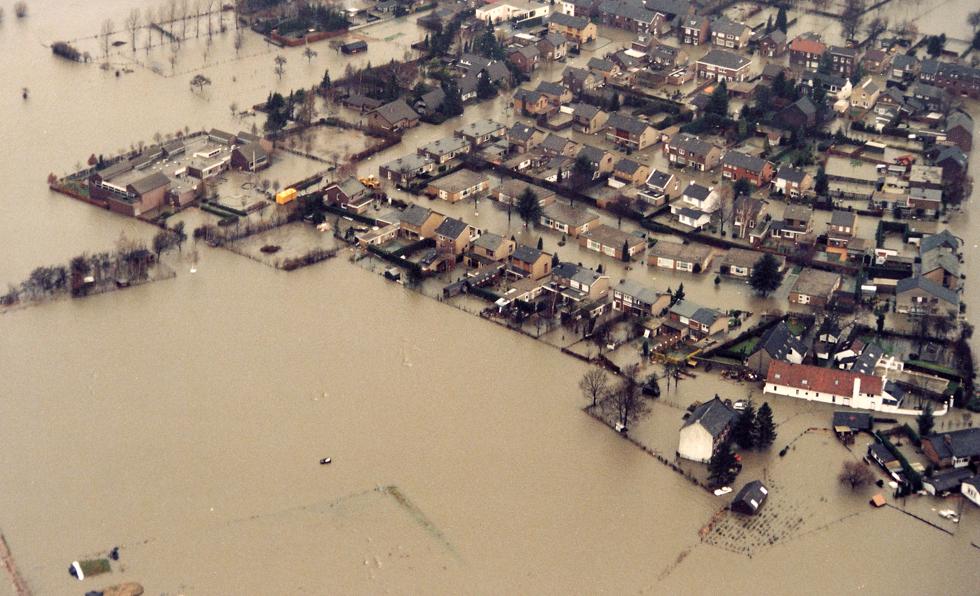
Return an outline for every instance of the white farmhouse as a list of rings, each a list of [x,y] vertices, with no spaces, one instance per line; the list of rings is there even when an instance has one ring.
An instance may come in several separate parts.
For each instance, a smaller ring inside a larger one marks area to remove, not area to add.
[[[680,457],[693,461],[708,462],[717,446],[726,439],[739,415],[717,397],[697,407],[685,422],[680,431],[678,453]]]

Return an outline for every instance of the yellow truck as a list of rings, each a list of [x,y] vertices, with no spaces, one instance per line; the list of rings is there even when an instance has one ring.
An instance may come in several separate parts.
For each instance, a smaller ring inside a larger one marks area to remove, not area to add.
[[[381,185],[380,180],[376,177],[370,174],[370,176],[359,178],[359,182],[368,188],[375,190],[379,189]]]
[[[276,194],[276,203],[280,205],[284,205],[296,199],[297,195],[296,189],[292,188],[288,188],[283,190]]]

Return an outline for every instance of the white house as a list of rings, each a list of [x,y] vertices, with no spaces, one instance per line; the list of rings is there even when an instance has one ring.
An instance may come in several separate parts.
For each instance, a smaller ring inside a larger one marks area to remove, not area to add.
[[[700,211],[707,213],[712,213],[720,207],[720,195],[715,189],[691,182],[682,193],[682,201],[689,206]]]
[[[980,507],[980,476],[977,476],[964,481],[961,486],[961,491],[964,496],[976,505]]]
[[[867,410],[896,412],[899,408],[899,400],[889,394],[885,387],[885,379],[877,376],[850,371],[832,369],[809,365],[795,364],[775,360],[770,363],[764,391],[768,394],[780,395],[802,399]]]
[[[551,5],[547,3],[540,4],[526,0],[500,0],[477,8],[475,12],[475,18],[485,24],[489,18],[495,24],[512,20],[517,23],[534,18],[546,18],[550,13]]]
[[[709,461],[717,445],[726,439],[738,417],[737,413],[717,397],[697,407],[683,425],[680,430],[678,453],[681,458],[705,463]]]

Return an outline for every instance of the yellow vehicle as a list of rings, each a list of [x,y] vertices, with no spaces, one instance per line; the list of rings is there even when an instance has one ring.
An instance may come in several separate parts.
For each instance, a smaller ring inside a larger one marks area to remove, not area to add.
[[[360,183],[368,188],[373,189],[379,189],[381,185],[380,180],[373,175],[365,177],[359,179]]]
[[[296,189],[292,188],[288,188],[276,194],[276,203],[280,205],[284,205],[296,199],[297,195]]]

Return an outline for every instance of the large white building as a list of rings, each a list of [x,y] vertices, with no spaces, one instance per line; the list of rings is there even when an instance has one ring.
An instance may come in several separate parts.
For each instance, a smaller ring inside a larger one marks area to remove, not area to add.
[[[545,18],[550,14],[551,4],[546,2],[544,3],[527,0],[499,0],[490,4],[475,9],[475,17],[485,23],[488,19],[495,24],[513,20],[518,23],[535,18]]]
[[[764,393],[780,395],[848,407],[876,411],[896,412],[899,408],[899,400],[889,394],[885,387],[886,381],[883,377],[849,371],[776,361],[772,361],[769,366]]]
[[[739,415],[717,397],[699,406],[693,411],[680,430],[679,437],[678,455],[685,459],[701,462],[708,462],[718,444],[726,439]]]

